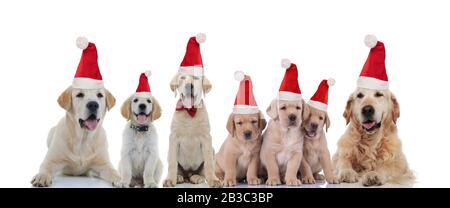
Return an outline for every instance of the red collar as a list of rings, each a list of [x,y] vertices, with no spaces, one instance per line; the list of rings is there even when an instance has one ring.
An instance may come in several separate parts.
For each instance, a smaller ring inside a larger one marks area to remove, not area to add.
[[[180,100],[177,102],[176,111],[180,111],[184,110],[192,117],[194,117],[197,111],[197,108],[194,107],[190,108],[185,108],[183,105],[181,100]]]

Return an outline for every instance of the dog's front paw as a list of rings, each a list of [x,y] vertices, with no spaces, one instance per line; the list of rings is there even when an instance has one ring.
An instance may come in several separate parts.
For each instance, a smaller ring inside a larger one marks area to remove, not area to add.
[[[300,180],[295,177],[293,178],[287,178],[285,179],[286,185],[291,186],[297,186],[302,185],[302,184],[301,180]]]
[[[305,184],[315,184],[316,182],[313,176],[309,175],[311,176],[306,176],[302,177],[302,182]]]
[[[163,183],[163,187],[175,187],[177,181],[172,179],[166,179]]]
[[[47,187],[51,185],[52,183],[52,176],[48,174],[42,173],[37,173],[39,174],[35,175],[31,181],[31,184],[36,187]]]
[[[362,184],[365,186],[378,186],[383,185],[383,183],[382,176],[378,173],[374,171],[369,171],[371,172],[367,172],[362,178]]]
[[[276,186],[281,184],[281,180],[278,178],[268,178],[266,182],[266,185],[272,186]]]
[[[144,188],[157,188],[158,187],[157,183],[153,182],[148,182],[144,184]]]
[[[235,178],[228,178],[227,180],[227,178],[223,180],[223,186],[225,187],[229,187],[237,185],[235,184],[237,183]]]
[[[199,184],[204,182],[204,177],[199,175],[192,175],[189,179],[192,184]]]
[[[221,181],[217,179],[209,179],[211,180],[207,180],[207,182],[209,186],[209,187],[214,188],[221,188],[223,186]]]
[[[262,179],[256,177],[254,178],[248,178],[247,181],[248,185],[260,185],[262,183]]]
[[[177,175],[177,184],[181,184],[185,182],[185,180],[183,176],[181,175]]]
[[[334,175],[330,175],[332,176],[326,176],[325,179],[326,180],[328,184],[338,184],[340,183],[338,178]]]
[[[354,183],[358,182],[358,173],[357,173],[352,169],[344,169],[339,172],[339,176],[338,177],[341,182],[350,183]]]
[[[130,186],[130,182],[129,182],[122,180],[121,181],[115,182],[112,183],[114,187],[121,188],[129,188]]]

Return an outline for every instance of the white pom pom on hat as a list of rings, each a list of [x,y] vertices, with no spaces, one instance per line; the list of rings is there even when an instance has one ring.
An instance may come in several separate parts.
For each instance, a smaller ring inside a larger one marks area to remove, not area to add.
[[[335,85],[335,81],[336,83],[335,79],[331,78],[330,77],[327,81],[327,83],[330,87],[331,86]]]
[[[144,72],[146,76],[146,77],[150,77],[152,73],[150,70],[148,70]]]
[[[367,35],[366,34],[364,41],[366,46],[370,48],[374,48],[377,44],[378,41],[376,36],[374,35],[369,35],[371,34]]]
[[[206,35],[203,33],[198,33],[196,36],[196,41],[200,44],[205,42],[206,40]]]
[[[76,39],[76,43],[77,47],[83,50],[87,48],[89,43],[87,38],[85,37],[79,37]]]
[[[234,76],[234,77],[236,81],[240,81],[244,80],[245,76],[244,72],[242,71],[235,71]]]
[[[282,59],[281,62],[281,64],[284,69],[288,69],[291,65],[291,61],[288,59]]]

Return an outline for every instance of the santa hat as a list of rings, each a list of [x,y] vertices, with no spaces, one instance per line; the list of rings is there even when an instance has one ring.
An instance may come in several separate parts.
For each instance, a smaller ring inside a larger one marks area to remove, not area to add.
[[[377,40],[377,38],[373,35],[367,35],[365,38],[365,43],[367,47],[371,48],[370,52],[361,72],[360,76],[358,79],[357,86],[363,88],[378,90],[387,90],[389,87],[385,64],[385,48],[383,43]]]
[[[151,91],[150,86],[148,81],[148,77],[152,76],[151,75],[151,71],[146,71],[145,73],[141,73],[139,80],[139,83],[137,88],[136,91],[135,95],[137,96],[148,97],[151,95]]]
[[[252,82],[250,76],[246,75],[241,71],[236,71],[234,75],[236,80],[240,82],[239,88],[235,99],[233,111],[233,114],[254,114],[259,113],[259,110],[256,102],[254,97],[253,90]]]
[[[329,86],[333,86],[335,84],[335,80],[331,78],[327,80],[322,80],[317,90],[313,96],[311,98],[309,102],[308,100],[308,105],[319,110],[326,111],[327,111],[328,99],[328,94]]]
[[[180,65],[179,72],[184,74],[198,76],[203,76],[203,64],[200,49],[200,43],[204,43],[206,39],[206,35],[202,33],[198,33],[195,37],[191,37],[188,42],[185,55],[183,60]]]
[[[95,44],[90,42],[84,37],[79,37],[76,41],[77,47],[83,50],[82,54],[72,85],[73,88],[84,89],[100,89],[104,87],[102,77],[99,68],[97,60],[98,59],[97,50]]]
[[[282,67],[286,69],[286,71],[280,87],[279,90],[278,99],[281,100],[293,101],[302,99],[301,92],[298,81],[298,72],[297,67],[296,65],[292,63],[287,59],[283,59],[282,62]]]

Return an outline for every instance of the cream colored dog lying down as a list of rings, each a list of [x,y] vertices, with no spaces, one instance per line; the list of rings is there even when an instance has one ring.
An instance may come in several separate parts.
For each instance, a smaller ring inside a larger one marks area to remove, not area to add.
[[[69,87],[58,97],[58,102],[61,107],[66,110],[66,115],[61,119],[57,125],[50,130],[47,141],[48,151],[40,167],[39,173],[33,177],[31,182],[33,186],[45,187],[51,185],[53,177],[60,172],[64,174],[77,176],[82,175],[86,175],[90,173],[112,183],[118,183],[120,178],[116,171],[111,164],[109,160],[107,141],[105,132],[102,125],[106,110],[110,110],[115,104],[115,99],[108,90],[104,89],[93,90],[81,89],[76,89]]]

